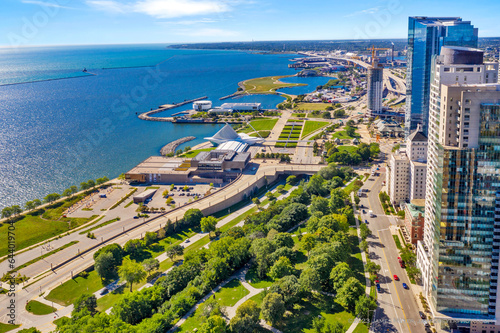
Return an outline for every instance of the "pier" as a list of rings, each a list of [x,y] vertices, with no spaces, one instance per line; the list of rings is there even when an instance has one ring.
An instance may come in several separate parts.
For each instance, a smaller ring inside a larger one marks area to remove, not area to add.
[[[144,120],[153,121],[174,122],[174,117],[151,117],[151,115],[169,110],[187,104],[192,103],[196,101],[205,99],[209,98],[207,96],[203,96],[198,98],[185,101],[180,103],[174,104],[170,104],[160,105],[158,109],[153,110],[142,113],[138,116],[140,119]]]
[[[175,153],[175,150],[179,145],[184,143],[190,141],[194,140],[196,138],[193,136],[190,136],[182,138],[169,143],[162,148],[161,147],[160,154],[163,156],[167,155],[171,153]]]

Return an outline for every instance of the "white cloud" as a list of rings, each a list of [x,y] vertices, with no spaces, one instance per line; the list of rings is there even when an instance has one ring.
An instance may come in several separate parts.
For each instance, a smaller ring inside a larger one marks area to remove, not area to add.
[[[363,10],[359,11],[346,15],[344,16],[346,17],[350,17],[365,14],[373,14],[377,12],[382,8],[378,7],[373,7]]]
[[[167,21],[159,22],[159,24],[164,25],[192,25],[201,24],[214,23],[219,22],[218,20],[210,19],[206,18],[208,19],[193,20],[189,20],[171,21]]]
[[[57,3],[57,1],[48,1],[30,0],[21,0],[22,3],[27,4],[32,4],[46,7],[61,8],[70,8]]]
[[[116,13],[124,13],[128,11],[129,5],[119,3],[115,1],[111,0],[87,0],[86,2],[87,4],[100,10]]]
[[[87,0],[86,3],[98,9],[116,13],[140,13],[159,18],[176,18],[190,16],[195,16],[222,13],[230,11],[231,7],[229,1],[217,0],[137,0],[127,3],[123,3],[113,0]]]

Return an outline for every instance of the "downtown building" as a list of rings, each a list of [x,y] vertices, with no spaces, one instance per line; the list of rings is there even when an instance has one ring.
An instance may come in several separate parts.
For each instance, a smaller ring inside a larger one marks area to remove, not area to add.
[[[483,64],[483,52],[477,49],[460,47],[443,47],[439,56],[435,56],[430,94],[429,135],[426,192],[424,233],[423,240],[417,243],[417,265],[421,271],[424,293],[430,306],[434,319],[448,320],[479,321],[486,323],[495,323],[496,318],[500,318],[500,307],[496,306],[500,291],[498,287],[498,263],[500,248],[500,88],[498,84],[498,63]]]
[[[478,31],[469,21],[463,21],[458,17],[409,17],[408,43],[407,62],[407,75],[406,79],[407,83],[405,123],[405,136],[409,136],[417,127],[418,123],[422,125],[422,129],[425,135],[428,136],[429,98],[433,56],[438,55],[442,46],[460,46],[477,48],[478,44]]]
[[[368,113],[369,117],[376,117],[381,114],[383,110],[382,106],[383,96],[383,67],[379,65],[377,60],[374,58],[372,65],[368,68],[367,75],[367,103]]]
[[[428,142],[427,138],[419,126],[417,129],[407,137],[405,146],[397,150],[390,157],[387,166],[386,179],[388,194],[393,205],[397,205],[401,207],[406,203],[425,198],[426,180],[426,176],[427,148]]]

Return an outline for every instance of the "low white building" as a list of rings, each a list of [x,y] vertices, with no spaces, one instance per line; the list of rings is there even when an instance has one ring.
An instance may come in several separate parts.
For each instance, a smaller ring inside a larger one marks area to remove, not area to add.
[[[196,111],[208,111],[212,106],[212,102],[209,100],[199,100],[201,101],[197,101],[193,102],[193,109]]]

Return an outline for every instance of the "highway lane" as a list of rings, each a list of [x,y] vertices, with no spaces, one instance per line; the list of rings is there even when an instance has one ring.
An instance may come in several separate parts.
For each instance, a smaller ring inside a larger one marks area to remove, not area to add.
[[[404,269],[400,267],[397,259],[399,252],[395,244],[390,228],[395,228],[397,222],[396,218],[384,215],[378,196],[382,188],[382,182],[385,178],[385,169],[381,168],[380,175],[375,177],[371,176],[365,183],[364,188],[369,189],[368,195],[361,198],[360,203],[365,206],[366,215],[361,213],[363,220],[368,220],[372,234],[369,238],[369,258],[382,267],[379,274],[382,292],[378,294],[379,307],[375,312],[375,321],[372,327],[372,332],[389,332],[424,333],[425,329],[419,315],[418,305],[412,291],[403,288],[402,283],[406,283],[412,289],[411,285]],[[368,218],[368,210],[372,210],[376,214],[375,218]],[[394,280],[393,275],[399,276],[399,281]]]

